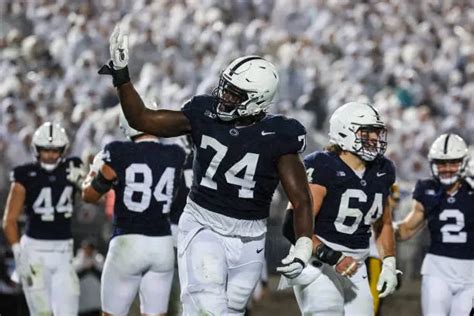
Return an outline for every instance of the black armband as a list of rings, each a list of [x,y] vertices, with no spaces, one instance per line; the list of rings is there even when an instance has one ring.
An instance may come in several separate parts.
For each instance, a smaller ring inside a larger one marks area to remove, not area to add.
[[[290,208],[286,210],[286,212],[283,224],[282,231],[283,235],[291,244],[295,244],[296,242],[296,238],[294,229],[293,210],[294,209]]]
[[[316,249],[315,253],[315,257],[320,261],[328,264],[332,266],[336,265],[343,255],[342,252],[331,249],[328,245],[320,244]]]
[[[113,79],[113,84],[116,88],[117,87],[130,81],[129,72],[128,73],[128,68],[127,66],[123,68],[118,70],[114,69],[113,62],[109,60],[109,63],[104,65],[99,69],[98,74],[103,75],[111,75]]]
[[[113,184],[113,180],[107,180],[100,171],[98,173],[93,179],[91,183],[91,187],[97,192],[100,194],[104,194],[110,190]]]

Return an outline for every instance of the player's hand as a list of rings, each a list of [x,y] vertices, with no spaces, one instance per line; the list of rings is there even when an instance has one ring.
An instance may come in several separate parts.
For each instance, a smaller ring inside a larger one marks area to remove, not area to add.
[[[128,64],[129,59],[128,44],[128,35],[124,33],[119,24],[118,23],[115,27],[113,32],[110,38],[110,44],[109,48],[112,62],[113,62],[113,69],[118,70],[125,68]]]
[[[358,263],[353,257],[347,256],[343,256],[335,266],[335,268],[336,272],[337,272],[343,276],[347,276],[350,277],[356,273],[358,269]]]
[[[103,152],[101,149],[95,156],[91,165],[90,166],[89,172],[94,174],[94,175],[98,173],[101,168],[104,164],[103,157]]]
[[[379,293],[379,298],[385,297],[394,292],[396,288],[398,283],[397,276],[403,274],[401,271],[396,269],[396,261],[395,257],[391,256],[383,259],[382,269],[377,285],[377,290]]]
[[[86,176],[86,171],[85,171],[83,166],[75,166],[73,162],[74,161],[70,161],[69,166],[66,170],[67,174],[66,179],[67,177],[67,180],[75,184],[78,188],[82,188],[82,183],[84,180]]]
[[[22,251],[21,252],[21,247],[19,243],[14,243],[16,244],[12,245],[12,250],[14,257],[16,270],[18,275],[19,275],[20,279],[25,278],[27,278],[28,274],[28,260],[26,252]]]
[[[307,237],[299,237],[294,246],[286,258],[281,260],[282,266],[278,267],[277,271],[283,274],[286,278],[292,279],[300,275],[303,270],[306,266],[308,262],[312,255],[313,244],[311,239]]]

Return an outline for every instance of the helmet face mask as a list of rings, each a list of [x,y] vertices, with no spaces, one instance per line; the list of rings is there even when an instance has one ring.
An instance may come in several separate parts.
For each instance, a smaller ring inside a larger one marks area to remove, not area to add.
[[[370,161],[374,160],[378,156],[384,156],[387,146],[387,131],[385,127],[377,126],[363,126],[357,130],[356,134],[355,145],[360,148],[356,152],[356,154],[366,161]]]
[[[384,123],[380,117],[379,113],[368,103],[351,102],[343,105],[336,110],[332,115],[330,119],[330,143],[338,145],[342,150],[350,152],[356,155],[364,161],[368,162],[372,161],[378,157],[384,155],[387,148],[387,130]]]
[[[434,178],[440,182],[443,186],[451,186],[457,182],[465,176],[467,166],[469,161],[467,145],[461,137],[455,134],[443,134],[434,141],[430,149],[428,156],[430,163],[432,173]]]
[[[46,122],[39,127],[35,132],[33,136],[32,143],[33,151],[42,168],[48,171],[54,170],[62,160],[62,157],[69,145],[69,140],[63,127],[56,123]]]
[[[245,56],[235,60],[221,73],[218,86],[214,90],[212,94],[217,100],[216,113],[221,120],[226,121],[230,121],[245,117],[251,117],[267,111],[270,106],[278,85],[279,79],[277,72],[273,64],[258,56]]]

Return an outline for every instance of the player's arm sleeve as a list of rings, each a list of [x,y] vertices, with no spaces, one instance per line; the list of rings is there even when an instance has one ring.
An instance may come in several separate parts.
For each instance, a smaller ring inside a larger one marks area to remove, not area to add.
[[[282,138],[278,143],[280,155],[293,154],[297,154],[301,153],[305,150],[306,146],[306,129],[298,121],[291,119],[287,119],[285,126],[283,128],[284,133]]]
[[[305,157],[304,162],[308,179],[309,184],[317,184],[322,186],[328,188],[334,180],[334,176],[331,172],[332,169],[329,167],[324,153],[313,153]]]
[[[21,184],[24,187],[26,187],[27,179],[27,172],[25,168],[21,167],[17,167],[13,169],[10,174],[10,180],[13,184],[13,182],[17,182]]]
[[[415,187],[412,194],[413,199],[423,204],[424,197],[424,193],[425,189],[422,181],[420,180],[418,180],[415,185]]]
[[[117,151],[118,143],[114,142],[107,144],[104,148],[102,158],[103,162],[109,166],[114,170],[119,170],[121,169],[117,166],[118,162],[116,151]]]

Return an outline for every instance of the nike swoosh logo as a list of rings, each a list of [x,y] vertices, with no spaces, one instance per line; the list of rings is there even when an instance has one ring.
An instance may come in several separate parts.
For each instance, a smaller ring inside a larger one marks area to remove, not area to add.
[[[377,177],[381,177],[387,174],[385,173],[380,173],[378,172],[376,173]]]
[[[260,248],[262,249],[257,249],[256,251],[257,253],[261,253],[264,249],[265,248]]]
[[[268,132],[262,131],[261,134],[263,136],[275,134],[275,132]]]

